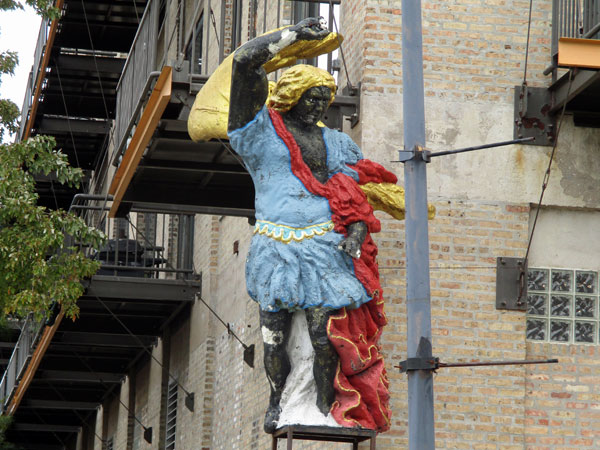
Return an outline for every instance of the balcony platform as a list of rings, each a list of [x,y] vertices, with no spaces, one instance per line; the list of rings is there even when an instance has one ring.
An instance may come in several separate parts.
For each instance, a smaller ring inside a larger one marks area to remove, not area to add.
[[[185,280],[96,275],[86,282],[86,291],[78,302],[80,314],[76,321],[66,318],[56,322],[54,336],[41,357],[39,365],[30,378],[14,415],[14,425],[7,435],[10,440],[26,448],[43,448],[35,446],[45,445],[49,448],[74,439],[83,424],[112,393],[117,391],[128,372],[135,364],[150,360],[148,353],[170,323],[185,315],[200,289],[200,283],[192,280]],[[27,379],[26,367],[20,383]]]

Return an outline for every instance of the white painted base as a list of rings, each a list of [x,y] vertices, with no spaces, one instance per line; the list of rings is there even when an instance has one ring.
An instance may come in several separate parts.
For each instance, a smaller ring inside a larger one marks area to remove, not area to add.
[[[306,318],[304,311],[297,311],[293,316],[289,341],[288,342],[287,349],[291,364],[291,371],[287,379],[281,402],[282,412],[278,423],[278,427],[295,424],[308,425],[315,425],[336,427],[340,426],[331,415],[325,416],[320,412],[316,405],[316,387],[313,375],[313,363],[314,351],[308,334]]]

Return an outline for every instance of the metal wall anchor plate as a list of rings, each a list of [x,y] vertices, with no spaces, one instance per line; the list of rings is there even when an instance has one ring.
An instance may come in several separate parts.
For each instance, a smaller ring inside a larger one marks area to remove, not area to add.
[[[496,308],[499,309],[525,311],[527,304],[527,264],[524,258],[517,258],[499,257],[497,260],[496,300]]]
[[[556,131],[556,118],[550,114],[551,106],[551,98],[550,91],[545,88],[537,88],[525,86],[515,86],[514,97],[514,139],[533,137],[536,139],[526,145],[549,146],[553,145]]]

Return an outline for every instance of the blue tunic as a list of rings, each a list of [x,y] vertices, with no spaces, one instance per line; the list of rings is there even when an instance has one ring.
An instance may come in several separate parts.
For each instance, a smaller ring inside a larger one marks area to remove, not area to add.
[[[345,306],[356,307],[370,300],[363,286],[355,276],[351,257],[337,247],[343,236],[334,231],[328,199],[312,194],[292,172],[290,152],[275,130],[265,106],[254,119],[243,127],[229,133],[230,142],[235,150],[243,159],[255,185],[256,226],[246,263],[246,282],[249,295],[266,311],[277,311],[282,308],[291,310],[322,306],[338,309]],[[362,157],[360,149],[346,134],[323,127],[323,136],[327,151],[327,163],[329,176],[341,172],[358,180],[358,174],[345,164],[356,164]]]

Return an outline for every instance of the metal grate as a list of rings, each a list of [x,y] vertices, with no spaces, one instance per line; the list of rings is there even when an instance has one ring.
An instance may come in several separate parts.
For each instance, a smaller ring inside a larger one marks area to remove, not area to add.
[[[165,440],[165,450],[175,450],[176,436],[177,408],[178,398],[178,386],[176,382],[172,381],[168,384],[167,405],[166,427]]]
[[[114,450],[114,441],[112,436],[111,438],[107,439],[106,442],[105,449],[108,450]]]

